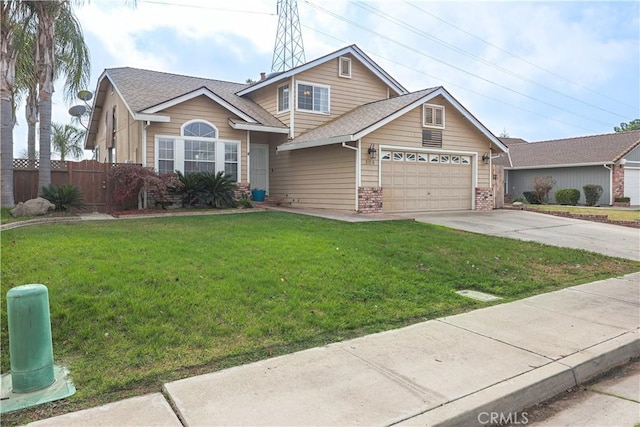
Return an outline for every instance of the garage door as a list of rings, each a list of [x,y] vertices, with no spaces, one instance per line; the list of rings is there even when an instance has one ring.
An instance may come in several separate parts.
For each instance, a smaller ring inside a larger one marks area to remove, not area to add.
[[[624,172],[624,194],[626,197],[630,197],[630,201],[631,205],[640,205],[640,169],[630,169],[625,167]]]
[[[402,152],[381,152],[383,199],[383,211],[388,212],[403,212],[441,210],[463,210],[472,208],[472,169],[470,156],[428,153]]]

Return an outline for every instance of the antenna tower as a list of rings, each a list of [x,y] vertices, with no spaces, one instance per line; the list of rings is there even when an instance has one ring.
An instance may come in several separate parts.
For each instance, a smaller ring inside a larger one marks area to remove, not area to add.
[[[272,63],[272,72],[283,72],[305,63],[305,58],[297,4],[297,0],[277,0],[278,25]]]

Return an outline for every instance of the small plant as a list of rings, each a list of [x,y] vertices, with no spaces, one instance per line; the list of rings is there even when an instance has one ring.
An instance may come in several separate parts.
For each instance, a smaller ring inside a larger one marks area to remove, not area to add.
[[[598,204],[599,200],[603,193],[603,189],[601,185],[588,184],[582,187],[585,195],[586,203],[587,206],[594,206]]]
[[[541,202],[536,193],[532,191],[526,191],[522,193],[528,204],[541,204]]]
[[[201,174],[202,190],[202,198],[204,202],[211,206],[219,208],[226,207],[234,207],[234,192],[236,184],[232,179],[231,175],[225,175],[223,171],[219,171],[218,173],[206,172]]]
[[[246,208],[252,208],[254,207],[247,192],[242,192],[239,199],[235,201],[236,205]]]
[[[548,199],[548,196],[551,190],[556,183],[551,176],[536,176],[534,179],[533,188],[533,192],[539,202],[538,204],[546,203]]]
[[[518,197],[514,199],[513,198],[512,203],[520,202],[518,203],[528,203],[526,199],[523,197]]]
[[[42,187],[42,197],[46,199],[55,205],[55,211],[67,211],[71,208],[83,209],[85,205],[83,199],[82,192],[78,187],[71,185],[58,185],[52,184],[48,187]]]
[[[563,205],[569,205],[576,206],[580,198],[580,191],[576,189],[558,189],[555,193],[555,199],[558,204]]]

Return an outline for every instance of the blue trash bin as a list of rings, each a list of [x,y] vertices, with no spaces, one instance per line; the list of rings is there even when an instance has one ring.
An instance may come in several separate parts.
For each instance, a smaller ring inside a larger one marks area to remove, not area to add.
[[[264,202],[266,191],[261,189],[253,189],[251,193],[252,193],[252,197],[253,201],[258,202]]]

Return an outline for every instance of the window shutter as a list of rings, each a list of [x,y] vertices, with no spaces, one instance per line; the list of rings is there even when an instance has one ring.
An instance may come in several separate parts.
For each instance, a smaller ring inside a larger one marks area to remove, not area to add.
[[[105,133],[106,148],[108,149],[113,147],[113,116],[111,113],[111,111],[107,111],[105,119],[106,121],[106,135]]]

